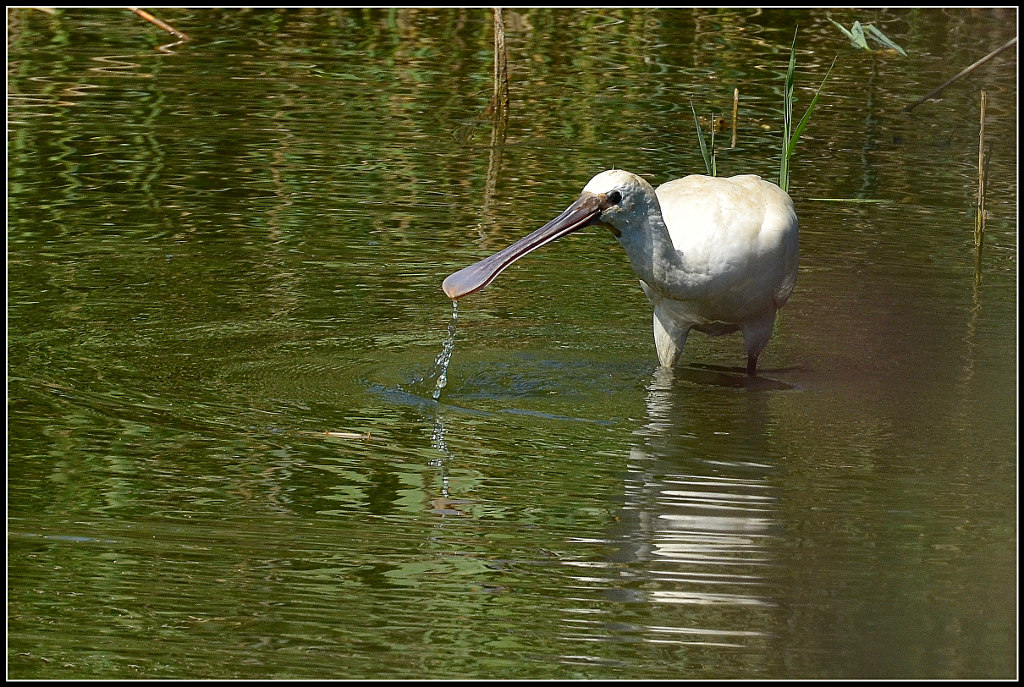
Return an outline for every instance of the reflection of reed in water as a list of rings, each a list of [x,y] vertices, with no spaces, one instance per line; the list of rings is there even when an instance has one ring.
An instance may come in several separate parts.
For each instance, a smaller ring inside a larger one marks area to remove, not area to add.
[[[650,623],[638,631],[650,640],[747,647],[753,639],[767,637],[772,603],[767,595],[765,578],[775,526],[773,489],[766,481],[770,467],[753,456],[759,449],[757,443],[764,435],[757,407],[765,401],[762,394],[750,394],[742,401],[756,404],[752,412],[743,415],[752,425],[739,427],[722,418],[722,425],[708,424],[713,411],[702,407],[699,421],[687,417],[686,400],[698,404],[709,397],[692,393],[692,388],[674,388],[672,371],[660,367],[647,392],[648,423],[636,433],[643,440],[632,449],[628,465],[616,563],[625,566],[622,587],[608,592],[615,600],[650,604]],[[703,426],[728,427],[729,434],[705,430]],[[673,612],[660,604],[678,604]],[[743,445],[726,444],[739,440]]]

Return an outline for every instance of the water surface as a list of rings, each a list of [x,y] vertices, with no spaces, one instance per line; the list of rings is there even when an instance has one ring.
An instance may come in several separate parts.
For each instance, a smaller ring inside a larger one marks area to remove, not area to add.
[[[908,115],[901,108],[1014,35],[1016,10],[837,11],[837,22],[874,22],[909,54],[855,52],[820,10],[506,10],[511,107],[506,128],[492,117],[492,17],[488,10],[163,10],[160,15],[193,38],[182,44],[124,10],[8,10],[8,674],[15,678],[1004,678],[1016,675],[1016,118],[1016,55],[1010,52]],[[760,363],[763,380],[747,380],[740,337],[692,336],[678,370],[658,369],[648,307],[624,255],[604,228],[585,229],[516,263],[487,289],[462,301],[446,386],[433,397],[453,307],[440,290],[442,278],[536,228],[566,207],[593,174],[616,166],[658,182],[703,170],[689,104],[703,117],[729,111],[734,87],[742,92],[737,148],[716,139],[720,174],[777,174],[782,75],[798,24],[798,115],[837,54],[838,60],[794,159],[792,192],[801,222],[801,276]],[[989,92],[988,234],[979,260],[973,246],[979,88]]]

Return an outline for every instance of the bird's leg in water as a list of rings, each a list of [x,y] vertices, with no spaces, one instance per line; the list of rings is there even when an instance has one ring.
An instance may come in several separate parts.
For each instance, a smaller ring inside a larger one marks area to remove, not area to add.
[[[756,376],[756,372],[757,356],[748,356],[747,366],[746,371],[749,376]]]

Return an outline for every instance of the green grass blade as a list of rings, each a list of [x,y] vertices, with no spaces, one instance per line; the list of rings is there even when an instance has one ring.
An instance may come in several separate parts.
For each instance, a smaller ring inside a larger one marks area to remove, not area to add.
[[[833,202],[840,203],[863,204],[884,204],[894,202],[890,199],[867,199],[845,198],[806,198],[803,200],[818,202]]]
[[[712,123],[710,131],[710,146],[711,168],[711,176],[713,177],[717,176],[717,165],[715,151],[714,141],[716,126],[716,122],[712,114]]]
[[[780,164],[779,187],[788,192],[789,182],[789,159],[791,155],[790,143],[792,127],[792,112],[796,53],[797,27],[794,31],[794,35],[784,88],[783,127],[782,151]]]
[[[884,34],[884,33],[869,23],[866,28],[868,33],[877,41],[884,46],[894,50],[904,56],[907,56],[906,52],[897,44],[890,39]]]
[[[851,27],[852,41],[855,46],[862,49],[870,51],[870,48],[867,43],[863,29],[859,21],[855,21],[852,27]]]
[[[852,43],[854,42],[854,38],[852,33],[840,24],[830,17],[827,17],[830,22],[834,24],[837,28],[843,32]]]
[[[792,125],[792,109],[795,79],[796,49],[797,33],[798,29],[795,29],[785,83],[784,102],[784,130],[787,141],[791,135]]]
[[[708,175],[714,176],[713,161],[708,152],[705,142],[703,132],[699,123],[692,101],[690,103],[698,138],[701,153],[704,160]]]
[[[802,132],[808,122],[822,89],[832,70],[838,57],[837,56],[824,77],[809,105],[807,110],[798,125],[794,131],[789,143],[788,154],[791,155]]]

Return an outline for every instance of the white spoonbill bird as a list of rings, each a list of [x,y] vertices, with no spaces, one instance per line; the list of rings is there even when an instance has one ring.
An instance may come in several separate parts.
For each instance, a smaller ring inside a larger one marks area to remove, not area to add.
[[[626,252],[644,292],[654,307],[654,337],[660,363],[669,368],[677,362],[691,328],[715,336],[742,330],[747,356],[747,374],[755,375],[757,359],[772,335],[777,310],[785,304],[796,283],[798,259],[798,223],[791,197],[778,186],[752,174],[724,178],[692,175],[665,183],[656,190],[642,178],[623,170],[609,170],[596,175],[585,187],[579,199],[549,223],[498,253],[448,276],[441,287],[453,301],[483,288],[515,260],[542,246],[583,227],[599,223],[607,225]]]

